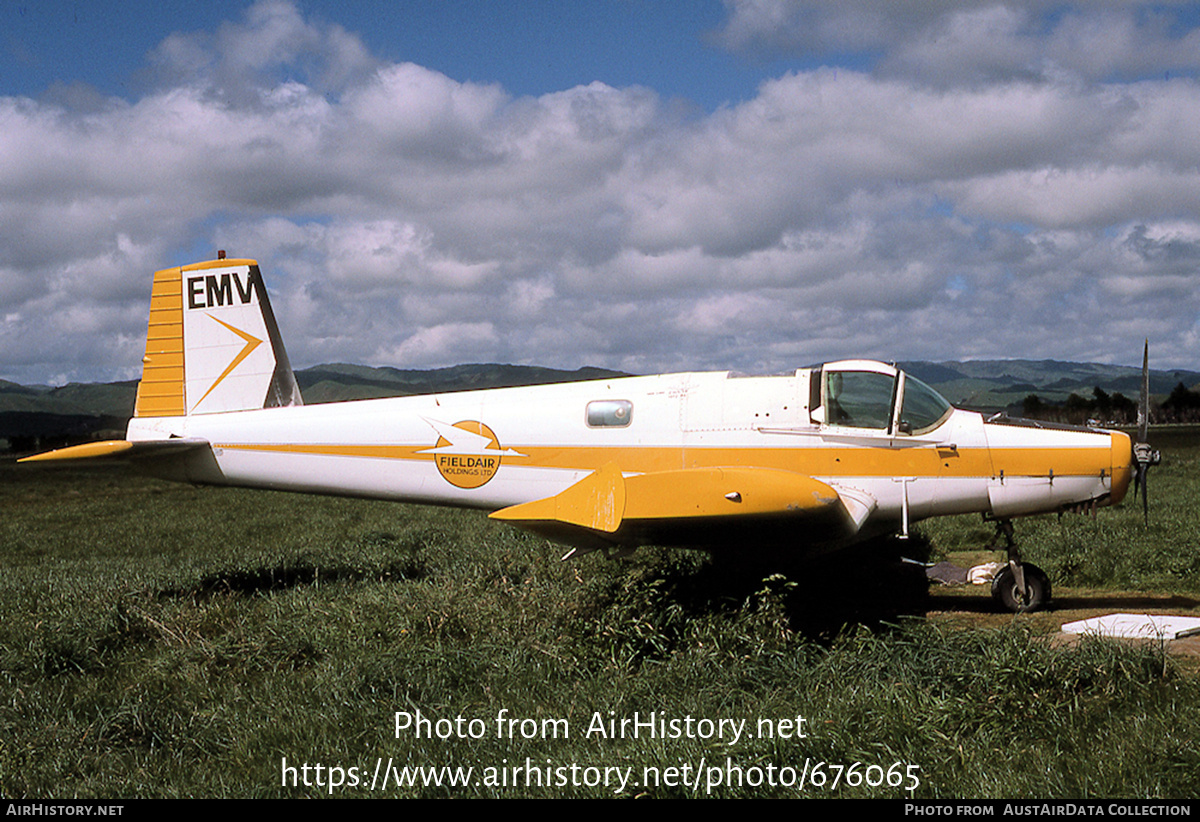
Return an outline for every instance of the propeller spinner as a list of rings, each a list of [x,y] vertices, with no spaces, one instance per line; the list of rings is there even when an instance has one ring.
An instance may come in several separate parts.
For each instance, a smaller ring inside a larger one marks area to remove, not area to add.
[[[1147,483],[1149,466],[1161,464],[1161,454],[1152,448],[1148,442],[1149,414],[1149,388],[1148,343],[1147,338],[1144,350],[1141,388],[1138,409],[1138,425],[1137,438],[1132,447],[1135,468],[1134,483],[1136,497],[1139,487],[1142,494],[1144,517],[1148,524],[1148,498]]]

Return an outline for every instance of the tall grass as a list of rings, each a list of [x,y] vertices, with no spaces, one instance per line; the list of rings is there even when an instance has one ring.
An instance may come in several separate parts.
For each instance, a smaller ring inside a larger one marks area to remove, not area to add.
[[[362,501],[171,485],[106,469],[50,470],[0,467],[0,682],[0,794],[8,797],[237,796],[901,796],[904,788],[828,781],[822,786],[746,784],[752,768],[911,764],[919,767],[916,797],[1191,797],[1200,783],[1200,681],[1156,646],[1128,647],[1100,640],[1056,648],[1021,619],[998,631],[925,623],[919,595],[894,574],[894,545],[874,546],[848,563],[779,569],[693,553],[647,550],[616,564],[593,556],[563,564],[556,546],[470,513]],[[1193,592],[1187,513],[1145,532],[1138,509],[1083,522],[1077,537],[1052,518],[1020,528],[1032,560],[1080,582],[1133,582]],[[289,763],[373,769],[379,760],[399,766],[514,766],[631,768],[636,785],[546,785],[390,786],[387,791],[284,784],[283,759]],[[395,731],[395,713],[419,711],[428,718],[568,720],[570,738],[420,738]],[[715,739],[607,738],[583,733],[594,718],[629,718],[745,719],[747,731],[734,745]],[[643,768],[726,767],[721,785],[643,784]],[[1155,508],[1190,504],[1186,464],[1172,461],[1155,478]],[[970,536],[976,520],[929,527],[934,553]],[[760,718],[789,739],[758,735]],[[886,573],[869,574],[871,551]],[[1151,548],[1127,548],[1143,532]],[[785,730],[799,717],[806,737]],[[1127,550],[1147,550],[1142,566]]]

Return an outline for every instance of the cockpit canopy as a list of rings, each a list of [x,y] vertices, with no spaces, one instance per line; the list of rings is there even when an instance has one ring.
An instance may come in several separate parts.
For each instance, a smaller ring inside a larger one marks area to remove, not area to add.
[[[939,427],[953,410],[952,406],[934,390],[919,380],[891,366],[874,361],[849,360],[827,364],[813,373],[810,407],[813,421],[830,426],[866,429],[901,435],[921,434]]]

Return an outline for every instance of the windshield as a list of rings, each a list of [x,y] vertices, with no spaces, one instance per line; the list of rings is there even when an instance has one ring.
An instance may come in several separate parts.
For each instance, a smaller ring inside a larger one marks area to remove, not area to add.
[[[952,407],[942,396],[919,380],[906,373],[904,382],[903,399],[900,421],[901,432],[920,433],[936,428],[952,411]]]

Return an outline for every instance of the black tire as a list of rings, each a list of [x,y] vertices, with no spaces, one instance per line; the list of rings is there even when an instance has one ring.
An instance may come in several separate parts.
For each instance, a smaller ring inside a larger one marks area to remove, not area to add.
[[[1029,563],[1022,563],[1027,591],[1024,595],[1018,588],[1012,568],[1007,566],[995,577],[992,587],[992,594],[1006,609],[1018,613],[1029,612],[1041,609],[1051,600],[1051,585],[1047,575],[1038,567]]]

